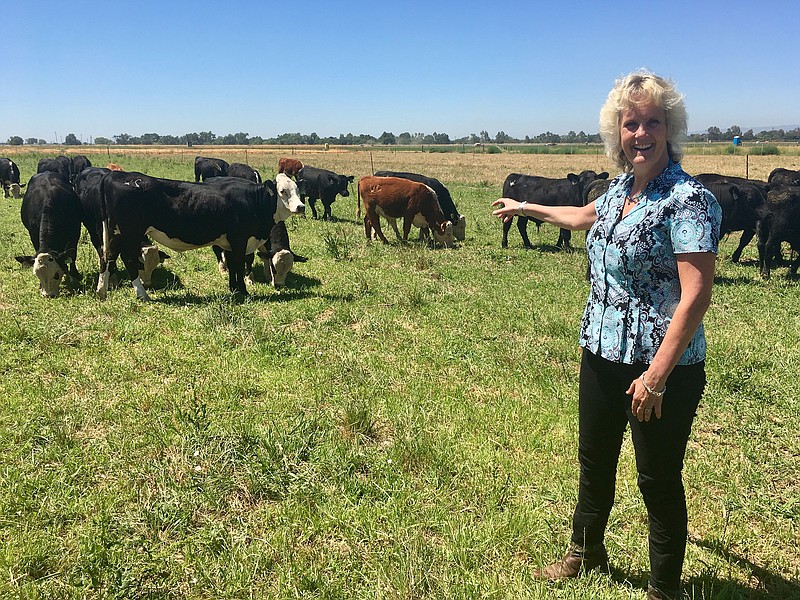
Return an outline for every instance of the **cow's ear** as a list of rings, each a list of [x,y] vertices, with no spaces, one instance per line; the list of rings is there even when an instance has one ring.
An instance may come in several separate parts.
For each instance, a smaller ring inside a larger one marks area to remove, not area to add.
[[[729,191],[731,198],[737,201],[739,200],[741,196],[739,187],[735,185],[731,185],[733,186],[730,186]]]
[[[160,250],[158,252],[161,263],[162,262],[167,259],[171,258],[169,255],[164,252]]]
[[[597,175],[597,179],[604,179],[602,180],[608,179],[609,175],[609,173],[604,171],[604,172],[601,173]]]
[[[16,256],[15,258],[18,262],[24,266],[31,267],[31,269],[34,265],[35,257],[31,256]]]
[[[579,176],[573,173],[569,173],[566,178],[574,185],[579,184],[580,180]]]
[[[353,183],[354,179],[354,176],[348,176],[347,178],[349,183]]]
[[[275,181],[273,180],[267,180],[264,184],[265,187],[270,195],[277,196],[277,186]]]

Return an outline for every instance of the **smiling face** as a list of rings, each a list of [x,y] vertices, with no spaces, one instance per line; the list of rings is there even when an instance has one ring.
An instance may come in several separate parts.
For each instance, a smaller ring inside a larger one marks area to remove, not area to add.
[[[648,181],[656,176],[667,166],[669,159],[667,140],[667,132],[666,113],[661,107],[649,102],[635,105],[622,111],[620,115],[620,140],[624,154],[633,166],[634,175]]]

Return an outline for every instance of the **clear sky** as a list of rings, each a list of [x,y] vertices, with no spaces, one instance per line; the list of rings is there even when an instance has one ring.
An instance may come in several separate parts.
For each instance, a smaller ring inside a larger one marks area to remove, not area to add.
[[[774,127],[800,124],[800,44],[796,25],[800,20],[798,0],[691,0],[615,2],[464,0],[274,1],[139,0],[98,3],[86,1],[0,0],[3,41],[0,142],[14,135],[61,141],[70,132],[83,141],[125,133],[135,136],[150,133],[177,135],[208,130],[220,136],[240,132],[267,138],[290,132],[318,135],[445,132],[453,139],[485,130],[493,137],[499,130],[518,138],[547,131],[596,133],[599,109],[615,79],[642,66],[674,80],[686,97],[690,131],[705,131],[709,126]]]

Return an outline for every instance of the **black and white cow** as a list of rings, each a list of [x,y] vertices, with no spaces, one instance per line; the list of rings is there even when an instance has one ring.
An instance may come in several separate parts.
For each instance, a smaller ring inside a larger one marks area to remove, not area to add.
[[[195,172],[195,182],[205,181],[215,177],[224,177],[228,176],[228,171],[229,165],[224,159],[210,158],[199,156],[195,158],[194,168]]]
[[[260,184],[262,180],[260,173],[255,169],[244,163],[231,163],[228,168],[227,172],[227,176],[232,177],[237,177]]]
[[[0,158],[0,184],[2,186],[5,199],[10,196],[16,198],[20,198],[20,191],[25,185],[20,185],[20,172],[18,166],[10,158]]]
[[[324,208],[322,218],[327,221],[332,218],[331,207],[338,194],[344,197],[349,196],[348,184],[353,182],[355,176],[340,175],[328,170],[307,166],[303,166],[297,173],[296,178],[300,186],[300,194],[304,202],[307,198],[312,211],[313,218],[317,220],[318,216],[315,206],[316,200],[321,200]]]
[[[577,175],[570,172],[565,179],[557,179],[514,173],[508,175],[503,185],[502,196],[522,202],[527,202],[552,206],[582,206],[584,199],[584,189],[594,180],[608,178],[608,172],[598,174],[591,170],[586,170]],[[527,225],[529,220],[533,221],[539,227],[543,221],[530,217],[517,216],[517,226],[523,241],[524,247],[528,249],[533,247],[527,235]],[[571,231],[561,228],[556,246],[566,250],[570,249]],[[508,233],[514,219],[512,218],[503,223],[502,248],[508,248]]]
[[[38,161],[37,168],[37,173],[52,172],[60,174],[70,180],[71,176],[71,162],[68,156],[60,156],[55,158],[43,158]]]
[[[758,235],[758,247],[760,270],[762,277],[769,278],[772,265],[774,258],[780,255],[780,247],[782,242],[788,242],[793,252],[797,254],[789,265],[789,274],[796,277],[800,261],[800,186],[790,186],[776,185],[767,193],[766,208],[759,224]]]
[[[77,175],[73,183],[75,191],[79,198],[82,211],[82,221],[89,234],[91,242],[97,252],[102,269],[103,261],[103,226],[101,189],[100,184],[104,175],[111,171],[107,168],[89,167]],[[138,275],[144,286],[149,287],[152,282],[152,272],[169,256],[154,245],[146,237],[142,239],[138,270]],[[107,262],[111,280],[117,277],[116,254]]]
[[[452,222],[453,226],[453,235],[456,240],[463,241],[465,238],[466,216],[460,215],[453,201],[449,190],[437,179],[419,174],[407,172],[379,171],[373,175],[378,176],[398,177],[425,184],[436,192],[435,193],[440,206],[446,218]],[[421,228],[420,234],[423,238],[425,234]],[[360,218],[360,213],[356,215]]]
[[[302,212],[305,208],[299,197],[296,184],[284,174],[276,181],[269,180],[262,184],[256,184],[237,178],[225,178],[212,184],[191,183],[150,177],[141,173],[113,171],[103,176],[101,184],[104,214],[104,258],[106,262],[118,251],[131,277],[136,273],[141,240],[146,234],[161,245],[180,251],[219,244],[224,250],[229,273],[229,289],[236,294],[247,295],[244,273],[246,255],[253,252],[267,240],[275,223]],[[109,274],[104,264],[98,284],[98,294],[102,299],[106,296]],[[144,300],[150,299],[137,276],[132,282],[138,298]]]
[[[81,211],[80,202],[67,177],[58,173],[44,172],[33,176],[27,185],[21,208],[21,219],[28,232],[36,254],[32,256],[20,256],[14,257],[23,265],[32,267],[34,273],[39,280],[41,295],[47,298],[59,296],[61,282],[65,275],[77,282],[81,277],[75,266],[77,250],[81,226]]]
[[[770,186],[766,182],[712,173],[703,173],[694,177],[714,195],[721,207],[722,213],[721,234],[727,234],[736,231],[742,231],[739,245],[730,258],[734,262],[739,262],[743,250],[756,234],[759,222],[763,215],[767,196]]]

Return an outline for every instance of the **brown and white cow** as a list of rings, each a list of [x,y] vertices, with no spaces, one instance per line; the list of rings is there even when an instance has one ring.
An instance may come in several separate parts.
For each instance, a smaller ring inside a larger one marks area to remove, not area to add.
[[[380,224],[380,216],[391,219],[404,218],[402,240],[407,241],[411,227],[416,217],[421,216],[430,228],[433,234],[435,242],[448,247],[453,246],[453,226],[451,221],[447,220],[432,189],[424,184],[397,177],[386,177],[368,176],[360,179],[358,185],[358,204],[363,197],[365,214],[364,221],[366,238],[370,241],[373,229],[383,243],[388,243]]]
[[[304,167],[303,163],[299,160],[287,157],[279,158],[278,169],[278,173],[286,173],[290,177],[296,177],[298,172]]]

